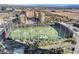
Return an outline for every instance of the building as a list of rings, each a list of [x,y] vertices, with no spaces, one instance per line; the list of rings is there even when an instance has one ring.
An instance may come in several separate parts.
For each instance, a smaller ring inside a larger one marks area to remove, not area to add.
[[[23,14],[21,14],[20,17],[21,23],[24,23],[24,25],[27,21],[27,17]]]
[[[40,12],[39,17],[39,18],[42,24],[45,20],[45,13],[44,12]]]
[[[26,10],[26,15],[29,19],[30,18],[34,17],[34,11],[32,10]]]
[[[2,35],[4,31],[4,29],[2,28],[0,28],[0,42],[2,39]]]
[[[24,44],[17,41],[13,40],[9,38],[7,40],[3,42],[3,46],[4,45],[6,49],[9,54],[24,54],[24,49],[27,48],[28,48],[28,46]]]

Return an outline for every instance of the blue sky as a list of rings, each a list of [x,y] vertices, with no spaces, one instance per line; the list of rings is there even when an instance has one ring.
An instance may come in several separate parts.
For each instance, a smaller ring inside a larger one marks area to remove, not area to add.
[[[64,6],[75,5],[79,5],[79,4],[20,4],[18,5],[30,6]]]
[[[64,6],[75,5],[79,5],[79,4],[21,4],[19,5],[30,6]]]

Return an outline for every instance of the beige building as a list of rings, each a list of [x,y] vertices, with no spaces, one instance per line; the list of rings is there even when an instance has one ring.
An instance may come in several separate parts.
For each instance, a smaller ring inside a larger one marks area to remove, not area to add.
[[[26,15],[29,19],[30,18],[34,17],[34,11],[32,10],[26,10]]]
[[[6,17],[9,17],[9,13],[0,13],[0,19],[2,19]]]
[[[40,12],[39,17],[42,23],[43,22],[45,21],[45,13],[44,12]]]
[[[22,14],[23,15],[20,15],[21,24],[22,23],[24,23],[24,25],[27,21],[27,17],[26,16]]]
[[[34,17],[37,18],[39,18],[39,14],[41,14],[37,11],[34,12]]]

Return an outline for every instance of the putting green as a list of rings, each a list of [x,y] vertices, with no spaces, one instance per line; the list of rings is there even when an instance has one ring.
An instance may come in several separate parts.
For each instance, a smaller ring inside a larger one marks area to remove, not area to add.
[[[42,39],[40,40],[47,39],[58,39],[59,38],[58,33],[53,27],[49,26],[32,26],[34,27],[29,27],[21,28],[17,28],[10,33],[9,37],[15,39],[26,39],[24,40],[29,39]]]

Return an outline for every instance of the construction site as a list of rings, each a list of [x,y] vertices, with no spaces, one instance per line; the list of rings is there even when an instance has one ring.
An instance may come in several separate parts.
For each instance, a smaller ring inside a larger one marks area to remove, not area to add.
[[[8,8],[2,8],[0,11],[0,54],[78,54],[79,52],[79,45],[78,47],[79,41],[79,26],[78,28],[79,24],[78,25],[79,17],[79,13],[77,12],[72,12],[69,10],[70,11],[55,10],[57,9],[53,10],[51,9],[49,12],[48,8],[44,7],[40,8],[33,7],[27,8],[12,8],[6,7]]]

